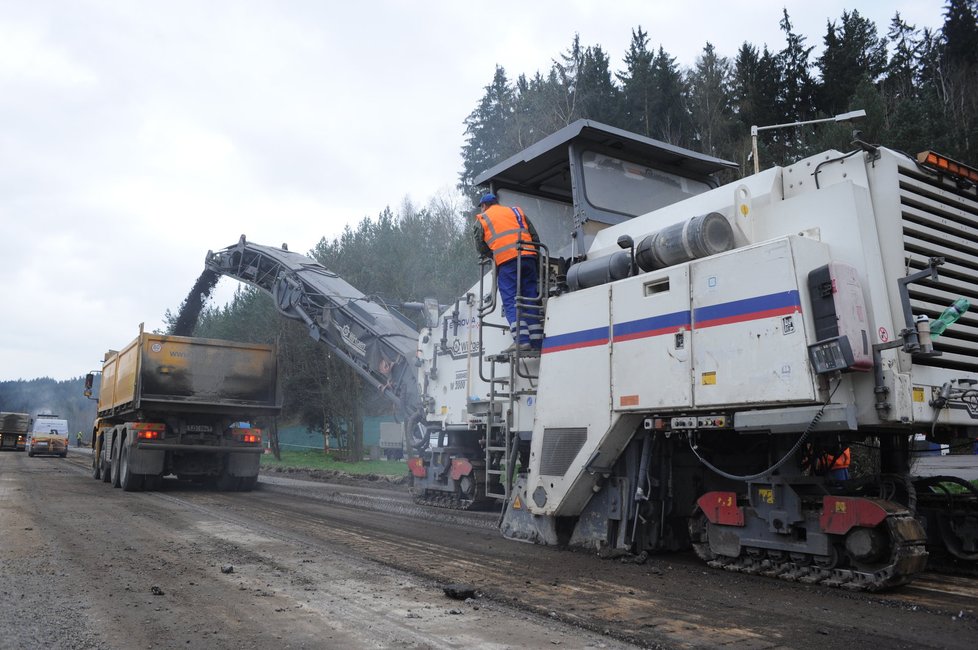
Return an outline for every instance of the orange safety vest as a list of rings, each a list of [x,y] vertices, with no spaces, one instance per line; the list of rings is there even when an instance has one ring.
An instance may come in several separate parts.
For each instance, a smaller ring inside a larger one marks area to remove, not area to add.
[[[850,448],[847,447],[839,456],[835,458],[835,462],[827,470],[846,469],[850,466],[851,458],[851,453]],[[824,469],[827,464],[833,461],[834,454],[825,454],[819,462],[819,468]]]
[[[518,255],[531,256],[536,254],[534,250],[526,245],[532,244],[532,238],[528,229],[526,216],[519,207],[505,207],[497,204],[491,206],[483,213],[478,214],[477,218],[482,227],[484,240],[492,252],[494,261],[497,266],[513,259]],[[524,247],[521,254],[518,248],[519,242],[524,242]]]

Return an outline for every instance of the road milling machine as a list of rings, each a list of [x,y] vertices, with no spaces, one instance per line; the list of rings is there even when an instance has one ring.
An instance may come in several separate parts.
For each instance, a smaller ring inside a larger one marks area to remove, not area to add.
[[[932,561],[964,571],[978,560],[978,491],[955,477],[914,478],[912,441],[919,434],[954,446],[974,444],[978,424],[978,318],[968,307],[978,299],[978,170],[928,151],[915,157],[858,141],[851,152],[830,151],[722,185],[716,179],[734,164],[583,119],[484,172],[475,182],[528,214],[540,235],[541,295],[519,297],[523,308],[539,300],[546,311],[543,350],[502,352],[512,343],[488,263],[479,282],[447,309],[427,304],[425,325],[419,334],[307,257],[242,241],[207,257],[206,267],[269,290],[283,314],[306,321],[312,336],[330,344],[399,405],[415,455],[409,462],[419,500],[449,507],[469,507],[495,499],[502,502],[501,531],[509,539],[635,555],[690,547],[712,567],[855,589],[877,590],[905,583]],[[873,451],[849,480],[838,480],[826,469],[848,449]]]

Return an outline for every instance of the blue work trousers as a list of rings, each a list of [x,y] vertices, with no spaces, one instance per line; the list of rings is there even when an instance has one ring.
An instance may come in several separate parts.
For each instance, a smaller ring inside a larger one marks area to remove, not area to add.
[[[534,349],[542,348],[543,332],[539,291],[537,257],[523,255],[497,266],[497,278],[503,310],[508,322],[515,341],[520,344],[528,344]],[[521,306],[517,309],[517,297]]]

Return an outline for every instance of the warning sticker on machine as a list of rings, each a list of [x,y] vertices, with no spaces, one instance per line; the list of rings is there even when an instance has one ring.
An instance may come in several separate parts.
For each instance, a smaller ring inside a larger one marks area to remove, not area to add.
[[[716,385],[716,372],[714,371],[702,373],[701,377],[701,381],[702,385]]]

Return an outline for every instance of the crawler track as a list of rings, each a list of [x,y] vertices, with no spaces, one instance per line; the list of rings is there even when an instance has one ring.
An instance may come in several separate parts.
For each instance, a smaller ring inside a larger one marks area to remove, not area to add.
[[[869,569],[853,568],[832,568],[821,566],[813,555],[792,561],[787,554],[773,554],[762,549],[746,547],[738,558],[712,557],[707,562],[710,566],[754,575],[760,575],[809,584],[817,584],[859,591],[875,591],[887,589],[908,583],[926,567],[927,556],[923,531],[916,519],[909,515],[889,516],[886,523],[891,542],[892,551],[888,562],[881,567]],[[703,549],[699,548],[696,552],[703,558]]]

